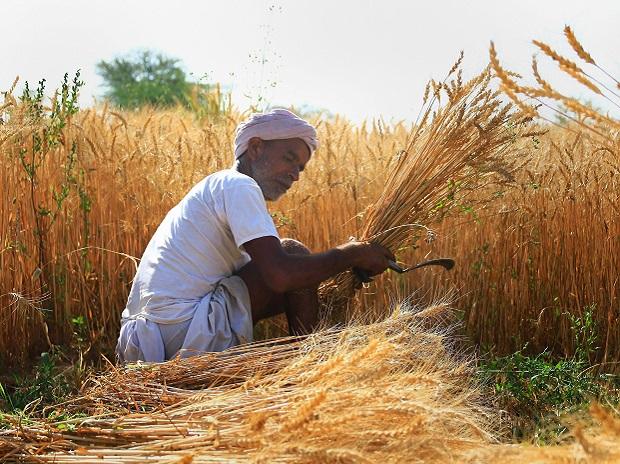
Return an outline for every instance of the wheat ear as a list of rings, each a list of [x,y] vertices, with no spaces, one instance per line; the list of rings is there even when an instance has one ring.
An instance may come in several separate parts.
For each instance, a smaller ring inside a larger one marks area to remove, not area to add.
[[[583,48],[581,44],[577,39],[572,30],[567,24],[564,29],[564,33],[570,45],[580,58],[586,62],[590,64],[596,65],[596,63],[590,54]]]

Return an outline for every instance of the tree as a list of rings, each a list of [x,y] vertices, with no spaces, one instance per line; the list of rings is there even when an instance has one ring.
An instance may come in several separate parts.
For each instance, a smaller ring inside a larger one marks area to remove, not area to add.
[[[97,65],[97,72],[104,79],[107,90],[105,95],[113,104],[125,108],[136,108],[143,105],[166,106],[172,106],[179,103],[186,103],[192,84],[188,82],[185,73],[179,64],[180,60],[147,50],[143,50],[122,57],[118,57],[109,62],[101,60]]]

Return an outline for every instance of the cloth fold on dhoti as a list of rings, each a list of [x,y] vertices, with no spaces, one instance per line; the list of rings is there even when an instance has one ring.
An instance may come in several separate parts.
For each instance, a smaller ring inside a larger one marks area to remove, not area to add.
[[[316,130],[313,126],[293,113],[285,109],[276,109],[266,113],[254,113],[249,119],[238,126],[236,131],[234,155],[236,160],[247,150],[249,141],[252,137],[257,137],[263,140],[285,139],[298,138],[303,140],[307,145],[311,153],[317,149],[319,145]]]
[[[123,363],[139,361],[154,362],[163,362],[165,359],[165,348],[159,326],[159,324],[149,320],[141,314],[136,317],[122,322],[119,339],[117,343],[116,352],[119,362]]]
[[[135,318],[123,320],[116,351],[120,363],[141,361],[148,362],[162,362],[177,355],[185,357],[207,352],[222,351],[233,346],[253,341],[253,324],[249,292],[243,280],[237,276],[230,276],[219,281],[214,290],[205,296],[196,306],[191,320],[175,324],[178,328],[166,325],[161,325],[148,319],[148,313],[140,314]],[[179,348],[179,335],[183,341]]]
[[[182,357],[187,357],[206,352],[222,351],[233,346],[253,341],[253,325],[249,292],[244,282],[239,276],[232,276],[220,281],[215,290],[201,301],[190,324],[182,347],[178,354]]]

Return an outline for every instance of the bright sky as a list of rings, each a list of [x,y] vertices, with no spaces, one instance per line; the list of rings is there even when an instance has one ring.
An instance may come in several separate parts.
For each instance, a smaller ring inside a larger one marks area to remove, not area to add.
[[[523,0],[510,2],[495,0],[374,1],[366,0],[229,0],[213,1],[175,0],[3,0],[0,9],[2,37],[0,41],[0,90],[8,89],[16,75],[34,84],[44,76],[53,87],[58,85],[64,73],[82,69],[82,77],[86,82],[81,99],[82,107],[90,104],[104,92],[94,66],[101,59],[107,60],[139,48],[150,48],[181,59],[185,69],[196,77],[206,75],[209,82],[220,82],[232,88],[234,101],[243,110],[260,96],[273,105],[306,105],[343,114],[356,121],[381,115],[387,120],[413,119],[418,112],[425,83],[431,77],[442,78],[462,48],[465,52],[465,71],[478,71],[487,63],[489,40],[495,41],[501,60],[511,69],[529,74],[529,61],[535,50],[529,41],[534,38],[545,41],[570,56],[574,56],[563,40],[562,30],[565,24],[570,24],[583,44],[606,69],[616,76],[620,75],[620,55],[617,49],[620,24],[620,0]],[[556,74],[554,67],[544,67],[551,81]],[[567,84],[580,97],[578,87]]]

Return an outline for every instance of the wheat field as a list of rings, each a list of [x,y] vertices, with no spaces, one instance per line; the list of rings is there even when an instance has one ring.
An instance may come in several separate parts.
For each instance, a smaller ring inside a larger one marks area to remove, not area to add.
[[[0,128],[2,188],[0,193],[2,242],[0,353],[3,366],[18,364],[47,348],[48,343],[68,344],[74,336],[73,318],[83,316],[86,325],[84,337],[91,352],[111,352],[136,262],[161,219],[192,185],[211,172],[230,166],[234,128],[244,114],[232,112],[210,119],[198,119],[184,109],[119,112],[105,107],[78,111],[63,129],[60,143],[46,148],[33,182],[28,178],[20,158],[20,149],[31,154],[33,134],[42,130],[17,111]],[[513,156],[520,167],[509,180],[482,182],[453,203],[446,214],[424,225],[431,230],[411,230],[412,243],[394,251],[401,261],[412,264],[426,257],[449,256],[458,262],[454,271],[421,270],[400,276],[390,272],[356,296],[355,308],[388,308],[391,301],[414,294],[423,302],[455,290],[469,334],[479,343],[491,345],[504,354],[530,340],[539,348],[551,344],[559,353],[570,353],[573,348],[565,313],[578,314],[593,306],[600,329],[599,360],[617,359],[619,353],[617,268],[620,254],[618,207],[620,161],[617,150],[603,149],[587,134],[551,128],[547,133],[516,140]],[[376,122],[355,126],[338,116],[332,120],[314,119],[322,144],[291,193],[269,207],[282,237],[295,237],[317,252],[363,234],[366,210],[381,194],[390,169],[406,146],[413,127]],[[55,212],[54,196],[66,185],[70,193]],[[280,333],[277,320],[266,331],[271,334]],[[44,216],[39,211],[43,207],[54,211]],[[69,164],[72,146],[76,154]]]
[[[500,52],[491,44],[489,69],[465,81],[457,62],[444,81],[429,82],[419,121],[409,124],[377,120],[356,125],[339,116],[306,115],[318,130],[321,145],[292,191],[269,207],[281,237],[294,237],[319,252],[356,237],[386,243],[404,264],[444,255],[456,259],[453,271],[426,269],[402,275],[388,272],[355,293],[351,274],[339,275],[321,287],[328,329],[301,339],[284,338],[287,323],[279,318],[257,326],[257,343],[227,352],[152,366],[110,367],[87,381],[80,393],[63,406],[82,415],[68,421],[16,421],[0,433],[0,453],[17,461],[27,456],[50,462],[140,462],[148,455],[158,462],[402,462],[404,456],[416,462],[580,462],[616,462],[619,425],[614,413],[594,403],[591,410],[597,428],[572,427],[573,443],[551,448],[503,444],[508,424],[475,374],[477,351],[507,354],[524,348],[570,357],[578,349],[573,320],[590,313],[595,337],[589,361],[597,370],[616,373],[620,350],[618,270],[620,266],[620,125],[615,118],[556,91],[532,63],[535,88],[501,65]],[[234,129],[250,112],[231,108],[199,114],[184,108],[123,111],[106,105],[78,110],[67,90],[49,104],[7,93],[0,109],[0,234],[0,371],[9,372],[55,346],[74,347],[93,363],[112,356],[120,319],[138,259],[162,218],[194,184],[210,173],[231,166]],[[541,42],[534,42],[544,55],[592,92],[608,93],[617,81],[604,88],[579,66]],[[567,42],[583,62],[599,67],[567,27]],[[557,113],[540,112],[543,104]]]

